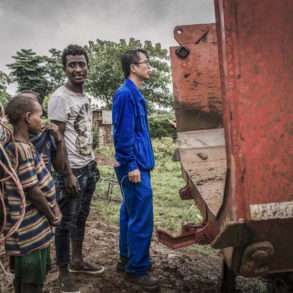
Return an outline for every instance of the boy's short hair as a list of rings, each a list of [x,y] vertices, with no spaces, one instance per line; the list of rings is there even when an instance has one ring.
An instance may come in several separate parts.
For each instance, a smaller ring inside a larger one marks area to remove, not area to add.
[[[6,106],[5,111],[9,121],[12,125],[16,125],[21,119],[23,115],[24,114],[28,112],[33,112],[34,110],[35,103],[37,102],[36,99],[20,94],[18,94],[11,99]]]
[[[137,48],[139,49],[134,49],[126,51],[121,57],[121,62],[122,68],[124,75],[125,78],[128,78],[130,74],[130,66],[133,64],[138,64],[139,60],[139,53],[143,53],[149,59],[148,53],[143,49]]]
[[[63,50],[62,57],[62,61],[64,69],[66,66],[66,57],[69,55],[74,55],[72,56],[79,55],[84,55],[88,66],[89,64],[89,59],[86,50],[82,47],[78,45],[72,44],[68,46]]]
[[[23,90],[19,92],[18,91],[17,95],[30,94],[36,97],[37,101],[41,104],[41,98],[40,93],[37,92],[33,90]]]

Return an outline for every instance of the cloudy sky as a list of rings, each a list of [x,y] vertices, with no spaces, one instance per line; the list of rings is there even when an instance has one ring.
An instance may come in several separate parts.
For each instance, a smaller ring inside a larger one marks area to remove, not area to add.
[[[172,31],[175,25],[214,22],[214,15],[213,0],[87,0],[78,1],[73,0],[0,0],[0,38],[1,42],[0,49],[0,70],[5,70],[5,65],[11,62],[11,57],[18,50],[22,48],[31,48],[38,53],[45,54],[51,47],[62,49],[70,43],[77,43],[84,45],[90,40],[100,39],[117,41],[121,38],[127,38],[134,37],[141,40],[149,40],[161,43],[165,47],[176,44],[172,36]]]

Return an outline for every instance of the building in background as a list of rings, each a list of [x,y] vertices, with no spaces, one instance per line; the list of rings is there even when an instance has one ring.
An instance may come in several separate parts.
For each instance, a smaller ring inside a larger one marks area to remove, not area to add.
[[[112,144],[113,140],[112,139],[112,111],[110,110],[94,109],[93,112],[93,122],[94,140],[96,147],[100,147],[105,146]]]

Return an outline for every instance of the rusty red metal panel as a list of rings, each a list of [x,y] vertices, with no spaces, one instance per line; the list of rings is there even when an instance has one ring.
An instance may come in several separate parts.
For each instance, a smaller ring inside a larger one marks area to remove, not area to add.
[[[178,137],[177,142],[178,151],[184,176],[186,181],[186,187],[180,190],[181,199],[194,199],[203,216],[203,222],[199,225],[190,224],[183,227],[180,235],[175,237],[162,230],[158,230],[158,237],[161,242],[172,248],[178,248],[196,243],[203,244],[210,243],[219,232],[215,219],[222,205],[226,172],[226,160],[225,145],[223,137],[223,129],[217,128],[222,126],[222,99],[221,94],[215,24],[199,24],[193,25],[176,26],[174,30],[174,37],[180,46],[171,48],[171,61]]]
[[[216,33],[215,24],[199,24],[195,25],[187,25],[174,27],[174,36],[180,47],[171,47],[171,55],[172,73],[175,102],[177,125],[178,131],[215,128],[222,125],[222,100],[221,96]]]
[[[293,56],[292,52],[293,42],[293,1],[289,0],[276,1],[272,0],[215,0],[221,73],[224,99],[224,121],[226,136],[228,167],[230,174],[226,202],[220,217],[223,229],[223,233],[219,235],[218,240],[227,240],[226,245],[234,239],[228,228],[229,222],[248,227],[250,232],[250,242],[268,241],[274,246],[274,255],[269,265],[269,271],[273,272],[280,271],[293,270],[293,257],[291,252],[293,244],[293,237],[291,230],[293,223],[293,86],[292,78],[293,74]]]

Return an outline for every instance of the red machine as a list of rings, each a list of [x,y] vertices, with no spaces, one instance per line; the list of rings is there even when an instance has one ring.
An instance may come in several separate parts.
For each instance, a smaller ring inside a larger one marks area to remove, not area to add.
[[[178,146],[182,167],[187,185],[181,192],[181,197],[185,199],[194,198],[204,217],[203,224],[183,226],[182,235],[174,237],[163,231],[158,231],[159,239],[170,247],[176,248],[195,243],[212,243],[213,247],[223,249],[226,265],[233,272],[247,276],[252,276],[293,271],[293,235],[291,231],[293,224],[293,55],[293,1],[289,0],[215,0],[216,20],[216,35],[214,24],[175,27],[174,34],[181,47],[171,48],[171,54],[178,135]],[[221,127],[223,120],[224,132]]]

